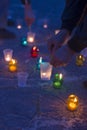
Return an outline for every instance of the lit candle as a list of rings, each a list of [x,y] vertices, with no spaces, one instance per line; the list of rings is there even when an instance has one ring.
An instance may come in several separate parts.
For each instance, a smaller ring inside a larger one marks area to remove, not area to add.
[[[52,65],[50,63],[46,62],[42,62],[40,65],[40,75],[42,80],[50,80],[52,72]]]
[[[77,109],[78,107],[78,103],[79,105],[78,101],[79,103],[78,98],[76,95],[72,94],[68,97],[67,102],[67,106],[68,110],[73,111]]]
[[[46,77],[46,73],[42,73],[43,77]]]
[[[59,80],[62,80],[63,78],[63,74],[61,72],[59,75]]]
[[[35,33],[29,32],[27,34],[27,42],[32,43],[34,42],[35,37]]]
[[[13,59],[9,62],[9,69],[11,72],[15,72],[17,69],[17,60]]]
[[[76,56],[76,65],[81,66],[84,64],[85,58],[84,56],[80,54],[81,55]]]
[[[59,73],[55,74],[53,81],[53,87],[56,88],[61,88],[63,81],[63,77],[62,73],[58,74]]]
[[[17,25],[17,29],[21,29],[23,27],[21,25]]]
[[[9,62],[11,59],[10,55],[8,55],[5,57],[5,61]]]
[[[33,46],[31,50],[31,57],[36,58],[38,55],[39,49],[35,46]]]
[[[32,43],[33,41],[34,43],[34,38],[32,37],[28,37],[27,41]]]
[[[13,50],[11,49],[5,49],[3,50],[4,56],[5,61],[9,62],[12,58],[13,52]]]
[[[49,26],[46,24],[44,24],[43,27],[46,28]]]
[[[17,29],[21,29],[23,24],[23,20],[21,18],[17,18],[19,19],[16,19],[16,27]]]

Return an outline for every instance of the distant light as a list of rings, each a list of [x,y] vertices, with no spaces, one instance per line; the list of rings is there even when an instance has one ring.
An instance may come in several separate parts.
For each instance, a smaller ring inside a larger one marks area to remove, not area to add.
[[[17,29],[21,29],[23,27],[21,25],[17,25]]]
[[[49,26],[46,24],[44,24],[43,27],[46,28]]]

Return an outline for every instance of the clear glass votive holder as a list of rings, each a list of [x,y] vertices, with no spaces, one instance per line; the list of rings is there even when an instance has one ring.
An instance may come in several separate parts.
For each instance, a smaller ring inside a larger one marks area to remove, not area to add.
[[[18,87],[26,87],[27,84],[28,74],[27,72],[18,72],[17,75],[18,83]]]
[[[27,35],[27,42],[29,43],[33,43],[35,39],[35,33],[31,32],[28,32]]]
[[[12,58],[13,54],[13,50],[11,49],[4,49],[3,52],[5,61],[9,62]]]
[[[50,80],[52,73],[52,65],[48,62],[42,62],[40,65],[40,76],[42,80]]]

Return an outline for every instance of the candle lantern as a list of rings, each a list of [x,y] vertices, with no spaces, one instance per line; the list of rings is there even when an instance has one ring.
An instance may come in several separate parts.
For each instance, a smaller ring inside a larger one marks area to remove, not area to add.
[[[35,46],[34,45],[31,49],[31,57],[35,58],[39,56],[38,55],[39,49]]]
[[[33,43],[35,38],[35,33],[29,32],[27,34],[27,42],[29,43]]]
[[[21,25],[17,25],[17,29],[21,29],[23,27]]]
[[[48,28],[48,25],[45,23],[43,26],[43,28]]]
[[[61,88],[63,81],[63,76],[60,72],[60,74],[56,73],[58,74],[55,74],[53,81],[53,87],[56,88]]]
[[[12,58],[13,52],[13,50],[11,49],[4,49],[3,52],[5,61],[9,62]]]
[[[24,38],[22,38],[21,43],[23,46],[27,46],[28,44],[27,40],[24,36]]]
[[[19,19],[16,19],[16,25],[17,29],[21,29],[22,27],[23,22],[21,18],[17,18]]]
[[[50,80],[52,72],[52,65],[48,62],[42,62],[40,65],[40,75],[42,80]]]
[[[17,61],[14,59],[12,59],[9,63],[9,69],[11,72],[15,72],[17,69]]]
[[[68,97],[67,102],[67,106],[68,110],[73,111],[77,109],[78,108],[79,100],[78,102],[78,97],[75,95],[72,94]]]
[[[80,55],[76,56],[76,65],[81,66],[84,64],[85,58],[81,53]]]
[[[44,29],[48,28],[49,19],[48,18],[44,18],[42,21],[43,25],[43,28],[46,28]]]

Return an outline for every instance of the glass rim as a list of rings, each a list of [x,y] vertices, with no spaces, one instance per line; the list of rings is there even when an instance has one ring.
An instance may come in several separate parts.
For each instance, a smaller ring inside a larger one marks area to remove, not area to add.
[[[14,52],[13,51],[13,49],[7,48],[8,49],[4,49],[3,52],[10,51]]]

